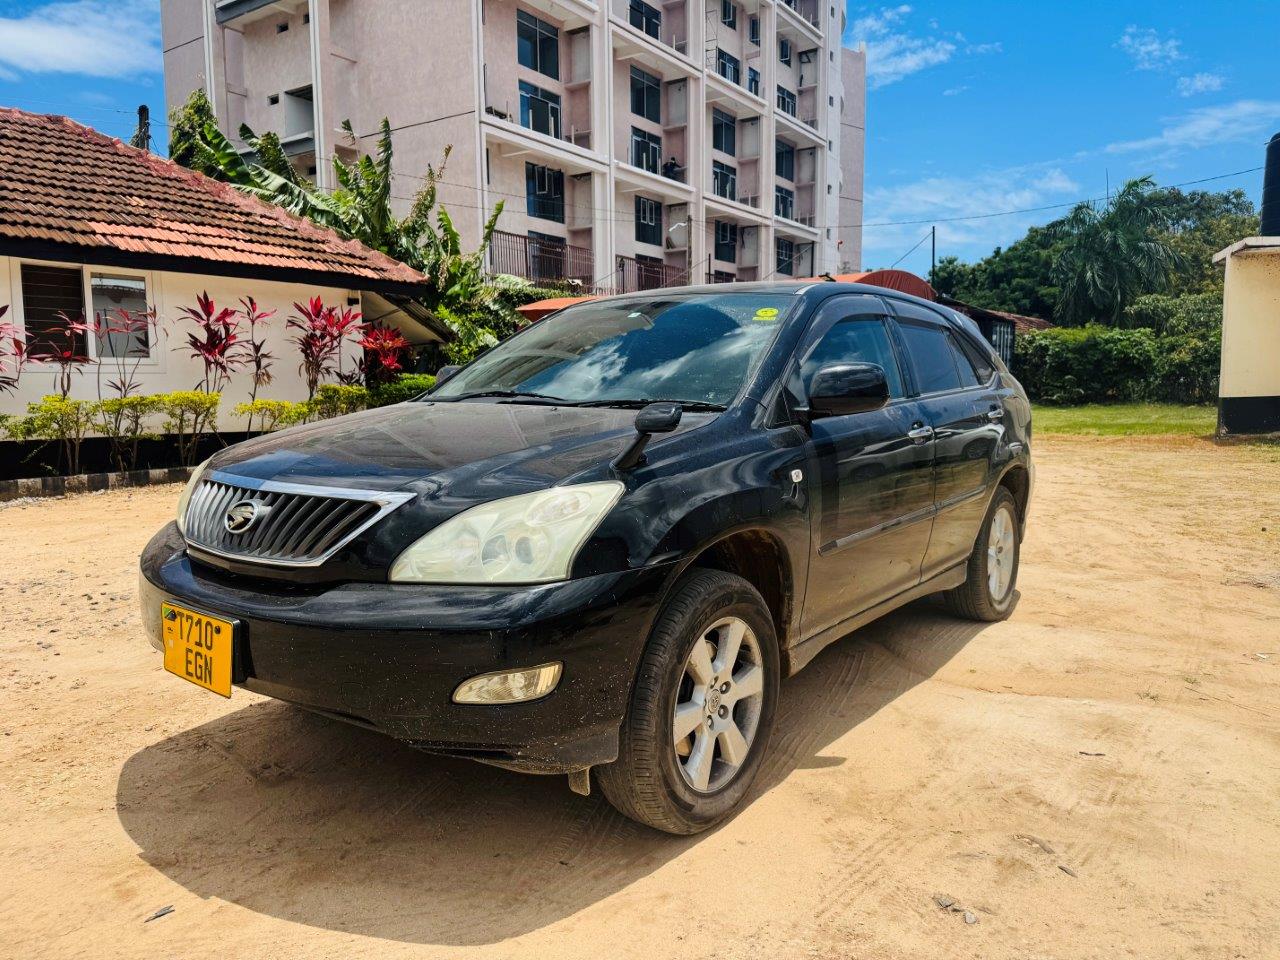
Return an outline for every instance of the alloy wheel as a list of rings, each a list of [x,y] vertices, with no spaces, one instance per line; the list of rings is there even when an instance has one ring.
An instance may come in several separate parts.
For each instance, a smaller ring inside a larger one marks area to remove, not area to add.
[[[1003,601],[1010,587],[1016,562],[1015,525],[1011,510],[1007,504],[1002,504],[995,512],[992,517],[989,530],[987,554],[988,589],[992,601],[998,603]]]
[[[758,640],[746,622],[736,617],[727,617],[709,626],[693,645],[682,676],[673,715],[673,735],[679,768],[688,786],[700,793],[716,792],[731,782],[746,762],[759,725],[764,691],[764,667]]]

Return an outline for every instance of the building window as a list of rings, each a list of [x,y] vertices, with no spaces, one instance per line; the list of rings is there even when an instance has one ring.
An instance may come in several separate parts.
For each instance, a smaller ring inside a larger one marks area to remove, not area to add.
[[[660,34],[661,14],[657,9],[642,0],[630,0],[628,16],[630,24],[653,38],[659,38]]]
[[[784,141],[777,141],[775,153],[776,165],[776,175],[780,178],[795,182],[795,162],[796,152],[795,147]]]
[[[714,149],[732,156],[736,154],[736,118],[718,109],[712,108],[712,123],[713,145]]]
[[[721,49],[717,49],[717,73],[734,84],[740,84],[740,60]]]
[[[778,43],[779,61],[788,67],[792,66],[793,61],[792,56],[792,46],[791,41],[785,38],[779,38]]]
[[[760,88],[761,76],[759,71],[755,68],[748,67],[748,78],[747,89],[749,93],[760,96]]]
[[[758,46],[760,45],[760,19],[754,15],[749,18],[749,41]]]
[[[775,215],[791,220],[795,219],[794,203],[795,195],[793,190],[779,186],[775,186]]]
[[[520,64],[554,79],[559,79],[559,36],[557,27],[523,11],[517,11],[517,39],[518,59]]]
[[[661,150],[661,137],[633,126],[631,136],[631,165],[652,173],[659,173]]]
[[[643,196],[636,196],[635,201],[635,238],[637,242],[661,246],[662,242],[662,206],[660,202]]]
[[[564,175],[563,171],[526,162],[526,182],[527,214],[531,217],[565,223]]]
[[[715,270],[712,274],[712,283],[718,284],[735,282],[736,278],[733,273],[725,271]]]
[[[73,356],[87,358],[87,336],[84,330],[71,331],[67,321],[83,322],[85,318],[84,285],[81,269],[22,264],[21,269],[23,316],[27,350],[30,358],[38,360],[51,354],[60,354],[70,351]]]
[[[631,113],[656,123],[661,122],[661,82],[659,78],[633,66],[630,70]]]
[[[715,232],[714,255],[715,259],[723,262],[736,263],[736,256],[738,229],[736,224],[726,221],[715,221]]]
[[[797,99],[795,93],[781,86],[778,86],[776,100],[778,109],[794,117],[797,115]]]
[[[730,165],[717,161],[713,161],[713,192],[720,197],[736,201],[736,169]]]
[[[561,97],[525,81],[519,81],[521,122],[524,127],[559,139],[561,128]]]
[[[730,0],[721,0],[721,22],[728,27],[736,30],[737,26],[737,6]]]
[[[776,239],[776,273],[792,276],[794,268],[795,246],[794,242],[787,238],[780,237]]]
[[[96,345],[97,356],[101,358],[145,358],[150,356],[150,322],[146,317],[148,306],[146,282],[143,277],[116,274],[90,273],[90,287],[93,315],[100,322]]]

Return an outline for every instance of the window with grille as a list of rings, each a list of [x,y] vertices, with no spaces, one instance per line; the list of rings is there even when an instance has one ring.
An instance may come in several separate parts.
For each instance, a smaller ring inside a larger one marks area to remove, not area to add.
[[[83,330],[72,332],[67,321],[80,322],[85,321],[85,308],[83,275],[81,269],[22,264],[21,279],[24,326],[28,353],[34,359],[71,352],[74,356],[87,358],[87,336]]]

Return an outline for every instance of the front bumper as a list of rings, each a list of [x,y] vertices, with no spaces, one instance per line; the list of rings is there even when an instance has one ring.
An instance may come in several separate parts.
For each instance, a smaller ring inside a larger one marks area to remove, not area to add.
[[[299,587],[286,583],[235,577],[192,561],[172,523],[152,539],[141,558],[140,609],[152,646],[161,649],[159,604],[168,599],[240,621],[233,679],[238,686],[384,732],[425,750],[463,756],[533,772],[562,773],[617,759],[619,729],[643,646],[674,565],[666,564],[548,585],[500,588],[361,583]],[[538,701],[507,705],[459,705],[450,699],[459,682],[478,674],[553,662],[564,664],[557,689]]]

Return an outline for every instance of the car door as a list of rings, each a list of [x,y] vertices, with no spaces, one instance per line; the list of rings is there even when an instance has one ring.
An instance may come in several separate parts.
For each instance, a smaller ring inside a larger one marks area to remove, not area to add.
[[[987,366],[985,383],[962,347],[957,333],[938,313],[916,304],[892,301],[896,323],[923,415],[934,431],[935,517],[921,575],[926,579],[968,558],[986,509],[997,449],[1001,440],[1003,411],[992,370]]]
[[[823,364],[855,361],[877,363],[885,369],[891,401],[879,410],[812,420],[808,425],[807,478],[811,508],[812,548],[802,628],[806,637],[820,632],[918,583],[929,536],[933,499],[933,450],[921,405],[908,397],[907,385],[884,301],[871,295],[840,296],[822,305],[797,355],[786,385],[793,402],[804,405],[812,377]]]

